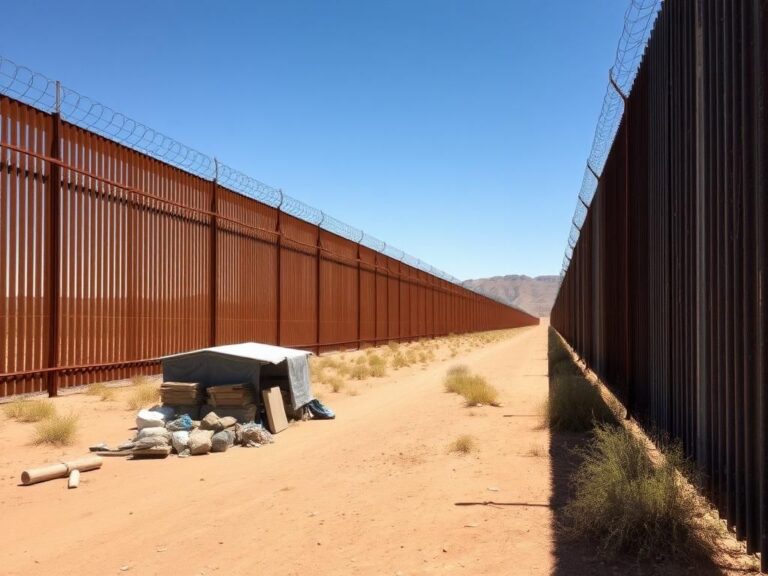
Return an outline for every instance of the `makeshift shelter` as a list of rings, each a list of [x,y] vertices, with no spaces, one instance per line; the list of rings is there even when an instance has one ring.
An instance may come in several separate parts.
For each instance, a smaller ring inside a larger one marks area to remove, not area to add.
[[[308,358],[311,352],[251,342],[195,350],[161,358],[163,373],[163,380],[169,382],[199,382],[204,389],[213,386],[250,383],[259,395],[261,390],[275,386],[290,392],[291,405],[296,411],[314,399],[311,391]]]

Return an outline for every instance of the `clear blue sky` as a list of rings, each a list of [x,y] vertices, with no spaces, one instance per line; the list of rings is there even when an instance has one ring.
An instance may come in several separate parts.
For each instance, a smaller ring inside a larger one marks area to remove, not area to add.
[[[0,53],[239,169],[460,278],[522,273],[532,275],[559,273],[571,217],[627,5],[627,0],[475,0],[201,1],[161,0],[124,2],[90,1],[71,2],[27,0],[5,3],[0,21]]]

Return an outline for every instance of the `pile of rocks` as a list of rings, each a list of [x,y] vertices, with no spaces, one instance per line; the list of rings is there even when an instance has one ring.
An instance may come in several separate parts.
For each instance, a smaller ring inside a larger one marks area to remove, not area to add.
[[[194,420],[187,414],[178,415],[170,411],[167,407],[163,406],[140,411],[137,417],[138,432],[133,441],[123,446],[131,451],[135,458],[163,458],[174,452],[181,457],[200,455],[212,452],[224,452],[234,445],[257,446],[273,442],[273,436],[259,424],[252,422],[241,424],[232,416],[219,416],[214,412],[209,412],[201,421]]]

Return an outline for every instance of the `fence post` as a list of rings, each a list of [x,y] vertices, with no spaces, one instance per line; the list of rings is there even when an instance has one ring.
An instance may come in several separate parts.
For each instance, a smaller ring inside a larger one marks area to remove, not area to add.
[[[361,349],[361,334],[362,312],[362,308],[361,295],[362,291],[361,280],[361,244],[364,234],[361,230],[361,236],[357,243],[357,317],[357,340],[358,350]]]
[[[281,346],[281,341],[282,305],[281,298],[281,258],[282,246],[281,209],[284,197],[281,189],[279,189],[280,197],[280,201],[277,207],[276,224],[276,293],[275,297],[276,301],[276,345]]]
[[[609,71],[609,81],[612,87],[622,99],[624,116],[625,177],[624,181],[625,197],[625,244],[624,249],[625,275],[624,282],[625,304],[625,327],[626,331],[625,344],[625,374],[627,390],[626,407],[626,419],[630,419],[632,415],[634,396],[631,378],[631,352],[630,291],[630,212],[629,205],[630,201],[629,184],[629,144],[630,116],[627,97],[614,80],[612,71]]]
[[[211,311],[209,341],[210,346],[216,346],[217,342],[217,304],[218,300],[217,289],[218,255],[217,243],[218,237],[218,162],[214,156],[214,177],[211,183],[211,202],[210,207],[211,217],[210,221],[209,286],[209,305]]]
[[[321,339],[321,293],[320,289],[321,283],[321,255],[322,249],[321,230],[321,226],[324,220],[325,213],[321,212],[321,219],[317,226],[317,239],[316,244],[317,248],[316,253],[316,348],[317,354],[319,357],[321,349],[320,345]]]
[[[47,368],[58,368],[59,362],[59,310],[60,288],[60,227],[59,223],[61,203],[61,165],[53,161],[50,165],[47,200],[49,212],[46,225],[47,255],[47,280],[49,295],[48,307],[49,327],[47,346]],[[49,156],[59,162],[62,158],[60,142],[61,134],[61,87],[60,82],[56,80],[55,110],[52,116],[52,131]],[[54,371],[46,372],[46,384],[49,397],[54,397],[58,395],[58,373]]]
[[[379,263],[378,258],[379,254],[376,250],[374,253],[374,269],[373,267],[374,275],[374,336],[374,346],[378,345],[379,342],[378,337],[378,267]]]
[[[709,454],[707,449],[709,405],[708,401],[707,342],[707,307],[706,303],[707,287],[707,256],[706,243],[707,237],[705,228],[706,220],[706,205],[707,193],[705,179],[706,170],[705,166],[706,160],[704,136],[705,116],[703,105],[705,92],[703,63],[704,49],[703,24],[704,10],[701,0],[697,0],[694,7],[695,13],[695,72],[696,76],[695,99],[697,103],[695,124],[696,184],[696,215],[695,219],[696,233],[696,306],[697,310],[696,347],[696,364],[697,368],[696,389],[697,410],[696,448],[695,452],[698,465],[703,472],[708,469]]]

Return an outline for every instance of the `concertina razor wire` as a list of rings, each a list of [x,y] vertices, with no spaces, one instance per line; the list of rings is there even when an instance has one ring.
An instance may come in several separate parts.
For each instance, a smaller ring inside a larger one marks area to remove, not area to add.
[[[357,243],[375,250],[389,257],[471,291],[506,305],[509,304],[467,285],[459,279],[408,254],[291,196],[219,161],[215,158],[185,145],[161,132],[153,129],[45,76],[0,55],[0,93],[48,113],[59,113],[62,119],[72,124],[95,133],[189,173],[210,181],[214,180],[222,186]]]
[[[596,126],[591,149],[587,161],[572,220],[561,272],[561,279],[565,276],[575,246],[594,195],[624,112],[624,97],[630,93],[635,78],[656,17],[664,0],[631,0],[625,14],[623,30],[618,43],[614,62],[609,71],[609,78],[600,114]]]

